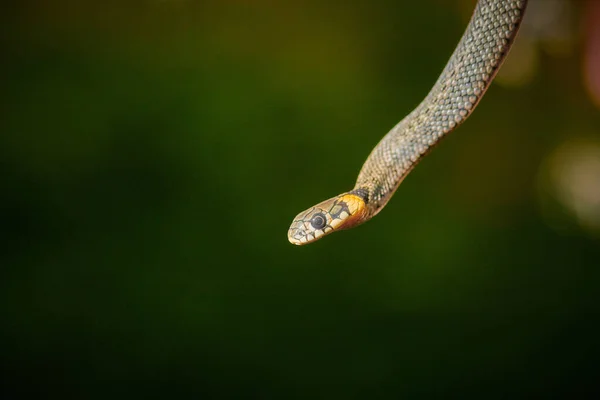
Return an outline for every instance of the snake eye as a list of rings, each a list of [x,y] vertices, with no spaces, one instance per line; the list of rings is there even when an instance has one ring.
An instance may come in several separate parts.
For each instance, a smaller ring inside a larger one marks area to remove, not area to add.
[[[316,213],[312,218],[310,222],[313,228],[316,229],[322,229],[326,226],[327,222],[325,215],[322,213]]]

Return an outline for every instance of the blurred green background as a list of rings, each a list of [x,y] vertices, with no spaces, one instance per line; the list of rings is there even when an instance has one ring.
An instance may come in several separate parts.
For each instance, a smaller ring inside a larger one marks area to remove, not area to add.
[[[276,398],[441,398],[478,395],[482,398],[566,398],[594,389],[599,375],[600,231],[600,117],[585,66],[592,18],[583,18],[588,2],[553,1],[564,11],[557,13],[538,0],[503,71],[473,116],[429,155],[404,182],[386,209],[368,224],[299,249],[286,241],[287,228],[295,214],[319,201],[352,188],[361,165],[377,141],[426,95],[461,35],[475,3],[469,0],[375,1],[346,2],[239,0],[216,1],[156,0],[90,2],[25,0],[8,2],[0,18],[2,34],[0,146],[0,287],[2,391],[13,399],[29,392],[79,398],[133,397]]]

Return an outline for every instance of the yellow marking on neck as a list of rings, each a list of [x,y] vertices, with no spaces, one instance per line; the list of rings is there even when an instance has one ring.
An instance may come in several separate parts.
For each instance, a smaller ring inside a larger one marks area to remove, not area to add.
[[[347,207],[350,212],[350,215],[341,228],[342,229],[347,229],[355,226],[363,222],[367,209],[366,204],[362,198],[356,195],[352,194],[346,194],[338,197],[338,202],[342,202],[346,204]]]

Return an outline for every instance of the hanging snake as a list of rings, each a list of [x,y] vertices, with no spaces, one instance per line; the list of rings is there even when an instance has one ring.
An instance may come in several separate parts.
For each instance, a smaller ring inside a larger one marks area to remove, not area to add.
[[[413,111],[396,125],[374,148],[361,169],[355,187],[350,191],[324,201],[297,215],[288,230],[288,238],[291,243],[301,245],[312,242],[333,232],[354,227],[367,221],[381,211],[406,176],[440,139],[455,129],[472,113],[489,86],[511,47],[523,17],[528,0],[479,0],[472,17],[461,39],[440,76],[427,96]]]

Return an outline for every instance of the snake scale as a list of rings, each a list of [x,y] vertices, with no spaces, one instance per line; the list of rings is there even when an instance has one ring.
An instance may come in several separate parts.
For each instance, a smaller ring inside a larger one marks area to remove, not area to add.
[[[479,0],[472,17],[461,39],[440,76],[427,96],[413,111],[396,125],[374,148],[361,169],[355,187],[350,191],[324,201],[297,215],[287,232],[290,243],[301,245],[312,242],[332,232],[357,226],[375,216],[386,204],[406,176],[440,139],[455,129],[471,114],[485,93],[506,56],[516,35],[525,11],[527,0]]]

